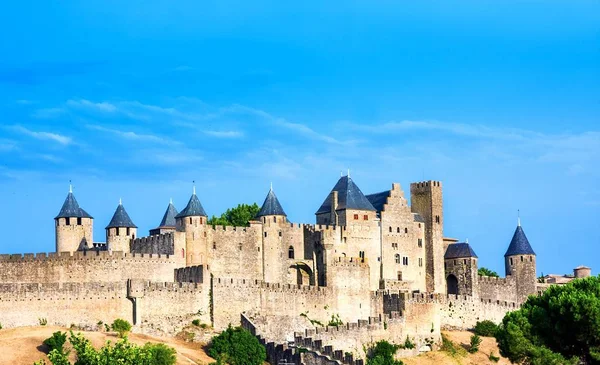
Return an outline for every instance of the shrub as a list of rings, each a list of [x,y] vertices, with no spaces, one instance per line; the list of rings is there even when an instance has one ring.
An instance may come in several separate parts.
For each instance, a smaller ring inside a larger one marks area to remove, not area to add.
[[[38,318],[38,321],[41,326],[46,326],[47,324],[47,319],[45,318]]]
[[[403,345],[403,348],[406,349],[414,349],[415,347],[415,345],[410,339],[407,334],[407,337]]]
[[[111,326],[112,330],[118,333],[119,337],[123,338],[131,329],[132,328],[131,324],[127,321],[122,319],[116,318],[113,322]]]
[[[200,320],[198,319],[194,319],[193,321],[192,319],[192,324],[195,326],[200,326]]]
[[[343,323],[340,318],[338,314],[331,316],[331,320],[329,321],[328,326],[334,327],[338,327],[342,325],[343,325]]]
[[[480,336],[489,337],[494,337],[498,329],[498,325],[497,325],[493,322],[489,320],[485,320],[483,321],[477,322],[474,328],[474,333]]]
[[[481,337],[476,334],[475,334],[471,336],[470,340],[470,344],[469,353],[475,353],[479,351],[479,347],[482,341]]]
[[[0,324],[0,330],[3,328],[1,322]]]
[[[171,365],[176,363],[176,351],[172,348],[165,345],[161,343],[155,344],[146,343],[144,347],[145,350],[148,351],[151,362],[151,364],[156,365]]]
[[[400,346],[390,343],[384,340],[379,341],[367,351],[367,360],[366,365],[403,365],[403,361],[395,360],[394,356],[400,347]]]
[[[252,334],[246,330],[240,327],[232,328],[231,324],[227,329],[217,336],[213,337],[211,345],[208,354],[215,359],[221,359],[225,362],[232,365],[261,365],[266,359],[266,350]]]
[[[497,363],[500,359],[497,355],[496,357],[492,351],[489,356],[489,360],[495,363]]]
[[[52,350],[57,350],[62,353],[64,353],[63,347],[67,340],[67,334],[60,331],[57,331],[52,334],[52,336],[43,341],[43,344],[47,346],[49,348],[49,352],[54,351]]]

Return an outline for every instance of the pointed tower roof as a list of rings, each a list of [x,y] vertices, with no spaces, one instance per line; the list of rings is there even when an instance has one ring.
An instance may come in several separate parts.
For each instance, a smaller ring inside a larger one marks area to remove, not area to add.
[[[504,256],[521,255],[536,255],[532,248],[521,226],[520,221],[516,229],[512,239],[506,252]]]
[[[178,212],[174,205],[173,206],[172,201],[170,201],[168,206],[160,223],[159,227],[174,227],[176,226],[176,222],[175,218],[178,214]]]
[[[271,186],[271,188],[268,193],[260,210],[257,215],[257,217],[272,215],[279,215],[286,216],[286,215]]]
[[[456,243],[448,245],[447,249],[444,256],[445,259],[461,258],[465,258],[470,257],[477,258],[477,256],[472,248],[467,241],[463,243]]]
[[[331,191],[338,191],[338,205],[337,210],[350,209],[376,211],[374,207],[349,176],[342,176]],[[316,213],[317,214],[329,212],[331,211],[331,204],[330,195],[328,195],[321,206]]]
[[[132,221],[121,202],[119,204],[109,224],[105,229],[112,228],[121,227],[138,228]]]
[[[175,216],[176,218],[180,218],[192,216],[207,216],[207,215],[203,207],[194,191],[186,207],[180,213]]]
[[[70,187],[69,192],[58,215],[55,218],[55,219],[71,217],[86,218],[93,218],[86,211],[79,207],[79,205],[72,192],[72,187]]]

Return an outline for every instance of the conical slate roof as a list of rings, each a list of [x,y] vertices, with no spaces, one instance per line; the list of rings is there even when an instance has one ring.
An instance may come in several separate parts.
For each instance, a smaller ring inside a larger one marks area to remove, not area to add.
[[[132,221],[122,204],[119,204],[109,224],[106,229],[110,228],[125,227],[134,228],[138,228]]]
[[[521,255],[536,255],[532,248],[522,228],[519,223],[516,229],[512,239],[508,248],[504,256]]]
[[[166,211],[165,212],[160,224],[159,227],[174,227],[176,226],[176,222],[175,218],[178,214],[178,212],[174,205],[170,202]]]
[[[272,189],[270,189],[260,210],[257,215],[257,217],[272,215],[281,215],[286,216],[286,215],[281,205]]]
[[[350,209],[376,211],[376,210],[369,200],[365,196],[349,176],[343,176],[338,181],[331,191],[338,191],[338,205],[336,210]],[[317,214],[329,212],[331,211],[331,206],[330,193],[316,213]]]
[[[477,258],[477,256],[474,251],[468,243],[455,243],[448,246],[444,256],[445,259],[462,258],[470,257]]]
[[[196,194],[193,193],[186,207],[180,213],[176,215],[176,218],[180,218],[192,216],[207,216],[205,211]]]
[[[72,192],[69,192],[58,215],[54,219],[71,217],[86,218],[92,218],[86,211],[79,207],[79,205]]]

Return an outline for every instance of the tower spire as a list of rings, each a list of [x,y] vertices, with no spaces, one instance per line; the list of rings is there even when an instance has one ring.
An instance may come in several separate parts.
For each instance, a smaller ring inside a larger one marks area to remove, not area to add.
[[[170,204],[173,204],[173,200],[174,199],[170,198]]]
[[[196,191],[195,180],[193,182],[193,195],[196,195]]]
[[[119,198],[119,205],[122,205],[122,198]]]
[[[521,226],[520,215],[520,210],[518,209],[517,213],[518,211],[518,224],[519,228]]]
[[[273,184],[274,183],[270,182],[270,191],[273,191]]]
[[[350,178],[350,170],[348,167],[347,174],[348,178]]]
[[[69,182],[69,193],[70,193],[74,192],[72,190],[72,183],[70,179]]]

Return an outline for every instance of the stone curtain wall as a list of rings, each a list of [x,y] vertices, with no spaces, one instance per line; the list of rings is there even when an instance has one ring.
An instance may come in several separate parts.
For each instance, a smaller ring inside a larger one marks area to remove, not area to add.
[[[164,234],[154,235],[133,239],[130,244],[131,251],[132,253],[149,254],[174,255],[174,232],[170,232]]]
[[[479,298],[488,301],[490,300],[494,302],[499,301],[518,302],[517,289],[517,285],[515,277],[509,275],[505,278],[490,277],[484,276],[478,276],[479,292]]]
[[[136,278],[154,281],[173,281],[173,273],[177,265],[171,256],[165,255],[130,254],[117,251],[111,253],[107,251],[91,251],[81,252],[44,253],[19,255],[0,255],[0,283],[54,283],[77,282],[83,283],[90,282],[118,282]]]

